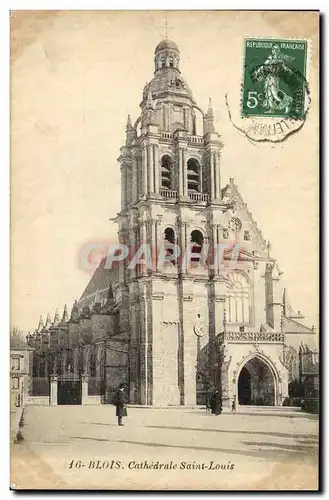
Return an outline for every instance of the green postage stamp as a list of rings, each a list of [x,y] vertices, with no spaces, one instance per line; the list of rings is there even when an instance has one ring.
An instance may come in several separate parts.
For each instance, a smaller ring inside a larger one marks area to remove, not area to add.
[[[302,120],[306,112],[306,97],[307,89],[306,72],[308,48],[307,40],[245,38],[242,101],[242,117],[264,117],[283,118],[297,120]]]

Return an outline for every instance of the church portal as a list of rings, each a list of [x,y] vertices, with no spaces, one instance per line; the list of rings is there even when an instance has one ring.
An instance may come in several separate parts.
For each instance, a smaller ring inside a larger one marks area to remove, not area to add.
[[[244,405],[275,406],[275,381],[273,373],[266,363],[257,357],[254,357],[245,364],[241,370],[238,380],[238,404]]]

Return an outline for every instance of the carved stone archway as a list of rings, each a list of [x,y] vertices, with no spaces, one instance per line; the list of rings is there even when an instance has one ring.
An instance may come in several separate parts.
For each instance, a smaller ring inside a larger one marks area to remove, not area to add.
[[[239,364],[238,368],[235,372],[233,381],[235,385],[236,402],[241,405],[277,406],[281,404],[281,379],[277,369],[273,362],[265,355],[258,351],[243,358]]]

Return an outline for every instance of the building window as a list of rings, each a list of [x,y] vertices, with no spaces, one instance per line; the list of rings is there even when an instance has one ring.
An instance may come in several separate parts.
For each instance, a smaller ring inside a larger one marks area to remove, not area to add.
[[[21,358],[13,357],[11,359],[11,370],[16,371],[20,371],[20,359]]]
[[[99,374],[100,378],[104,378],[105,370],[105,352],[103,348],[99,354]]]
[[[203,234],[198,230],[193,230],[191,234],[191,254],[193,254],[191,258],[191,262],[200,262],[201,255],[203,246],[204,240]]]
[[[175,242],[175,233],[173,229],[169,227],[167,228],[166,228],[164,233],[165,235],[165,241],[170,242],[168,243],[174,244]]]
[[[164,155],[161,160],[161,185],[163,189],[167,189],[171,190],[172,188],[172,160],[169,155]]]
[[[249,282],[245,275],[239,272],[233,272],[229,274],[228,303],[228,323],[250,323],[250,289]]]
[[[165,229],[164,235],[165,255],[166,257],[171,256],[173,255],[174,251],[174,250],[171,245],[175,245],[175,233],[173,229],[169,227]],[[172,261],[170,262],[174,263],[176,262]]]
[[[199,192],[200,190],[200,165],[198,161],[198,160],[192,158],[188,160],[187,165],[187,175],[188,191],[192,191]]]
[[[96,377],[96,357],[95,353],[91,353],[90,360],[89,371],[90,377]]]
[[[174,61],[173,57],[170,57],[169,60],[169,65],[170,67],[174,67]]]
[[[250,241],[250,233],[247,229],[245,232],[244,230],[244,240],[246,241]]]
[[[138,199],[139,199],[143,191],[143,185],[142,170],[141,163],[139,158],[137,158],[137,195]]]
[[[46,375],[46,371],[45,364],[46,366],[45,360],[44,358],[40,358],[39,363],[39,377],[45,377]]]
[[[11,380],[11,388],[14,389],[18,389],[19,387],[19,378],[17,377],[13,377]]]

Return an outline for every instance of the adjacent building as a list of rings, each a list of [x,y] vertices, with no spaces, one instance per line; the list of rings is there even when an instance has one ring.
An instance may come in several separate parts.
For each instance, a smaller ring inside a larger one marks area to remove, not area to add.
[[[10,393],[11,403],[11,411],[18,407],[23,407],[28,397],[31,390],[32,378],[32,368],[33,358],[32,356],[33,348],[31,347],[17,336],[10,336],[10,381],[11,389]]]

